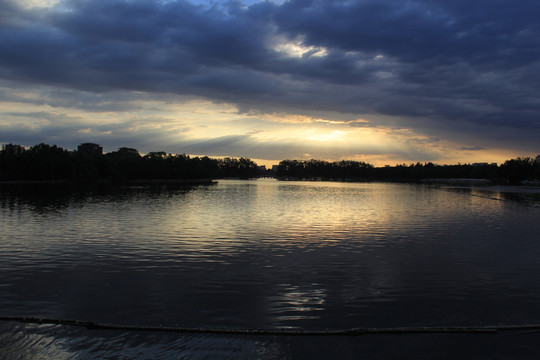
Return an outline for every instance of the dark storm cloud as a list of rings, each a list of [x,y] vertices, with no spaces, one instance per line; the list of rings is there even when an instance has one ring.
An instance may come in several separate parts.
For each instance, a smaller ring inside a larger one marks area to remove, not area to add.
[[[536,2],[528,1],[518,6],[513,2],[505,0],[495,2],[487,1],[466,2],[462,1],[415,1],[399,2],[383,0],[379,1],[294,1],[286,3],[277,10],[274,17],[282,30],[293,36],[299,34],[306,34],[308,42],[351,51],[360,51],[380,53],[397,58],[406,63],[447,64],[462,60],[468,63],[479,64],[490,69],[503,68],[520,65],[535,60],[538,53],[536,34],[539,28],[537,17],[540,7]]]
[[[184,1],[162,2],[144,1],[88,1],[66,1],[51,9],[24,9],[9,1],[0,1],[0,76],[4,79],[90,91],[107,92],[130,90],[158,93],[202,96],[213,100],[234,103],[243,111],[266,111],[284,108],[300,113],[308,111],[333,111],[356,114],[382,114],[402,117],[401,127],[412,127],[419,123],[410,119],[423,118],[420,130],[435,136],[440,126],[446,129],[459,121],[501,129],[495,134],[505,134],[507,128],[524,129],[520,134],[531,141],[540,132],[540,24],[537,19],[540,12],[540,2],[484,1],[327,1],[293,0],[278,4],[263,1],[246,7],[235,1],[222,6],[204,6]],[[304,45],[301,56],[286,56],[275,47],[285,40]]]

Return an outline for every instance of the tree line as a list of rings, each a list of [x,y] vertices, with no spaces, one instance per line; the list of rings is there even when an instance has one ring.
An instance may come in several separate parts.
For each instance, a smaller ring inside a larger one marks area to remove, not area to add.
[[[423,163],[401,164],[395,166],[375,167],[369,163],[347,160],[332,162],[321,160],[284,160],[280,162],[276,173],[267,172],[262,173],[255,162],[247,158],[224,158],[194,157],[184,154],[174,155],[162,151],[149,153],[142,156],[134,149],[124,148],[105,154],[94,154],[82,151],[69,151],[58,146],[41,143],[27,149],[13,144],[5,145],[0,152],[0,181],[37,180],[44,181],[65,180],[87,182],[103,181],[120,182],[136,180],[188,180],[230,178],[252,178],[261,175],[273,175],[283,179],[362,180],[413,181],[427,178],[472,179],[487,179],[498,182],[509,183],[518,183],[524,180],[540,180],[540,163],[529,157],[524,157],[508,160],[499,166],[495,164],[477,164],[437,165],[430,162]]]
[[[246,158],[225,158],[217,159],[206,157],[192,157],[185,154],[175,155],[164,152],[151,152],[142,156],[134,149],[122,148],[116,151],[100,155],[90,154],[79,151],[69,151],[58,146],[41,143],[26,149],[16,145],[5,146],[0,153],[0,180],[5,181],[27,180],[32,181],[56,181],[65,180],[85,182],[105,181],[118,182],[137,180],[190,180],[223,178],[227,177],[248,178],[257,176],[258,172],[257,164]]]
[[[291,179],[352,180],[377,180],[400,181],[412,181],[431,178],[436,179],[446,178],[451,179],[486,179],[503,183],[519,183],[525,180],[540,180],[540,162],[536,161],[530,157],[520,157],[516,159],[507,160],[500,167],[495,164],[477,164],[437,165],[430,162],[423,163],[401,164],[394,166],[376,167],[365,162],[347,161],[331,162],[319,160],[284,160],[280,162],[277,174],[278,178]]]

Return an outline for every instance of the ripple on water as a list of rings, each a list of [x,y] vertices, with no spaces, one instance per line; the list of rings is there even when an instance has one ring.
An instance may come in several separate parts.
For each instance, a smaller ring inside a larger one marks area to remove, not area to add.
[[[452,190],[422,185],[239,181],[222,181],[217,185],[178,190],[126,189],[119,193],[66,194],[48,199],[11,194],[0,197],[3,232],[0,236],[0,288],[4,290],[0,305],[7,312],[118,322],[136,320],[149,324],[194,326],[297,327],[326,328],[366,325],[465,324],[470,322],[527,321],[540,318],[540,312],[530,300],[539,296],[540,254],[538,209],[508,197],[503,201],[476,195],[475,190]],[[500,308],[512,311],[501,315]]]

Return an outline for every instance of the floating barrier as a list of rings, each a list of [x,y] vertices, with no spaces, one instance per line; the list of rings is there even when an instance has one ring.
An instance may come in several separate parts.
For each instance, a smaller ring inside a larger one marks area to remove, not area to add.
[[[379,328],[364,328],[360,327],[334,330],[329,329],[317,330],[288,329],[284,328],[268,329],[228,328],[169,327],[137,325],[126,325],[102,323],[67,319],[58,319],[35,317],[11,316],[0,316],[0,321],[10,321],[35,324],[47,324],[73,326],[84,327],[89,329],[104,330],[145,331],[179,333],[231,334],[238,335],[274,335],[297,336],[352,336],[382,334],[422,334],[445,333],[490,334],[496,334],[503,331],[515,331],[540,332],[540,324],[518,325],[505,325],[461,327],[457,326],[429,327],[401,327]]]

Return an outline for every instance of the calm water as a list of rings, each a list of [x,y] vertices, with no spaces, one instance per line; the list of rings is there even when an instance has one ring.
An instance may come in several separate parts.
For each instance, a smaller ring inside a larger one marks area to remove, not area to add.
[[[270,180],[240,181],[226,180],[214,185],[190,187],[139,187],[89,190],[5,188],[0,191],[0,315],[45,317],[155,326],[328,329],[370,327],[525,324],[540,324],[540,190],[517,188],[458,188],[439,186],[374,183],[288,182]],[[184,353],[185,358],[211,358],[221,354],[285,357],[283,345],[240,339],[197,336],[177,338],[173,342],[126,334],[106,335],[49,325],[28,325],[5,322],[0,325],[0,344],[10,344],[11,354],[21,354],[29,348],[52,356],[88,358],[90,347],[97,359],[105,354],[98,350],[126,346],[126,350],[149,354]],[[210,349],[208,353],[193,350]]]

